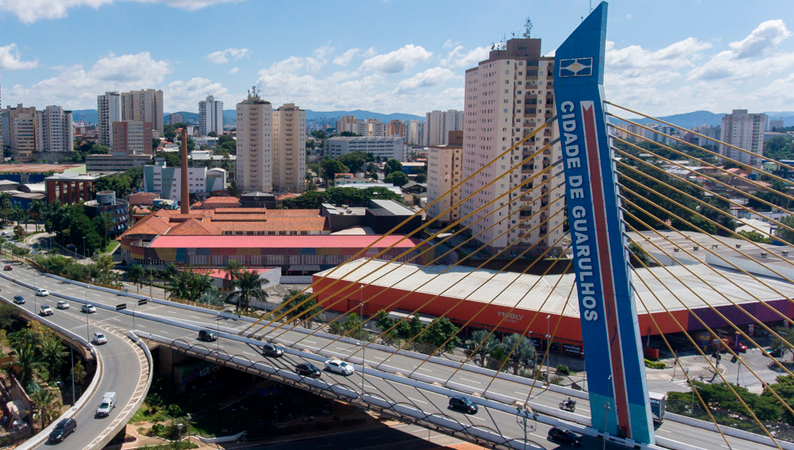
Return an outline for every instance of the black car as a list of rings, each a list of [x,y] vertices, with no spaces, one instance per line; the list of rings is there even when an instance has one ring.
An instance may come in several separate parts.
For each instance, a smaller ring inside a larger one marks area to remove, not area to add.
[[[14,303],[19,304],[23,304],[25,303],[25,299],[20,295],[16,295],[13,299]]]
[[[265,343],[263,346],[263,354],[266,356],[279,357],[283,356],[284,352],[283,348],[275,344],[269,343]]]
[[[76,421],[71,418],[67,418],[60,421],[49,435],[49,442],[60,442],[64,440],[69,434],[73,433],[76,429]]]
[[[454,410],[458,410],[467,413],[472,414],[476,414],[478,410],[478,406],[466,398],[464,397],[451,397],[449,400],[449,408]]]
[[[581,436],[575,433],[565,429],[554,427],[549,430],[548,438],[555,441],[568,443],[573,446],[581,445]]]
[[[317,378],[321,377],[321,371],[317,368],[311,364],[307,363],[302,363],[295,366],[295,370],[299,375],[312,377],[313,378]]]
[[[198,338],[200,340],[210,342],[217,340],[217,334],[214,332],[210,330],[203,329],[199,331]]]

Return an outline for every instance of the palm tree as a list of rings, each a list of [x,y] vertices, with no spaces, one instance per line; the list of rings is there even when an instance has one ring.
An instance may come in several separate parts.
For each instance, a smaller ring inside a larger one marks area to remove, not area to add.
[[[65,359],[69,354],[63,344],[62,340],[53,334],[47,334],[39,345],[39,349],[41,353],[41,359],[50,375],[49,379],[52,380],[58,373],[60,368],[63,364]]]
[[[139,289],[146,278],[147,272],[145,268],[139,264],[131,264],[128,269],[126,276],[127,281],[134,283],[136,287],[136,294],[139,294]]]
[[[240,275],[245,272],[245,267],[239,260],[229,259],[227,264],[225,268],[223,269],[226,273],[224,279],[228,281],[230,285],[235,279],[239,278]]]
[[[39,410],[41,422],[41,427],[43,428],[50,424],[52,420],[57,414],[61,407],[61,403],[57,400],[57,396],[52,390],[46,389],[40,389],[29,396]]]
[[[231,284],[233,291],[227,295],[226,301],[229,302],[236,299],[236,309],[238,312],[241,308],[247,310],[251,298],[266,302],[268,295],[262,287],[263,281],[255,272],[243,271],[236,279],[232,280]]]
[[[470,339],[465,340],[465,345],[471,355],[480,355],[480,364],[483,368],[485,365],[485,359],[496,347],[499,343],[488,330],[475,330],[472,334]]]
[[[513,367],[513,373],[517,373],[519,364],[529,364],[534,362],[536,354],[534,344],[524,336],[515,333],[511,335],[505,336],[502,343],[505,348],[505,351],[509,353],[509,360]]]
[[[18,377],[19,381],[22,386],[27,386],[35,374],[39,371],[44,368],[44,364],[42,363],[34,345],[30,343],[13,349],[15,350],[14,360],[5,364],[5,367],[13,370]]]

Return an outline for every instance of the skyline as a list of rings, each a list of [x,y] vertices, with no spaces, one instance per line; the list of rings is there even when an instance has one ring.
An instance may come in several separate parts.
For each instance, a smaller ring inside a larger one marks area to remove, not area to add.
[[[485,5],[474,1],[421,3],[413,0],[358,1],[341,8],[315,1],[287,5],[233,0],[73,0],[69,2],[0,0],[0,25],[6,31],[0,45],[0,74],[2,78],[2,105],[59,106],[69,109],[96,109],[96,97],[106,91],[125,91],[149,88],[163,89],[165,112],[198,111],[198,102],[211,93],[229,109],[246,98],[246,91],[255,84],[265,99],[276,105],[294,103],[301,108],[318,111],[362,109],[385,114],[402,113],[422,115],[431,110],[463,109],[463,72],[487,57],[492,42],[521,35],[528,16],[533,22],[531,37],[542,39],[542,54],[550,56],[589,11],[590,1],[539,2],[499,1]],[[632,2],[610,1],[605,86],[607,100],[645,113],[660,116],[699,110],[728,114],[733,108],[754,111],[788,111],[794,96],[794,40],[789,29],[794,17],[782,0],[760,2],[748,11],[741,2]]]

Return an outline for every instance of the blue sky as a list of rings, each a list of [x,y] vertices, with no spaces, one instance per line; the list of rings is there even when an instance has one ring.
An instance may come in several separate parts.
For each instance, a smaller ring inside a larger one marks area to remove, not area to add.
[[[53,104],[72,109],[96,108],[96,96],[106,91],[155,88],[164,90],[165,111],[198,111],[197,102],[211,92],[231,110],[255,84],[265,98],[277,106],[287,102],[316,111],[363,109],[384,113],[422,114],[433,109],[463,109],[463,72],[485,58],[492,43],[522,33],[527,17],[533,21],[532,36],[543,39],[542,52],[550,55],[589,11],[589,0],[522,1],[506,0],[349,0],[341,2],[317,1],[207,0],[0,0],[0,75],[2,79],[2,106],[20,103],[41,108]],[[794,9],[789,1],[689,0],[616,0],[609,3],[608,44],[605,90],[609,101],[653,115],[665,115],[703,109],[718,113],[741,107],[752,111],[794,111]]]

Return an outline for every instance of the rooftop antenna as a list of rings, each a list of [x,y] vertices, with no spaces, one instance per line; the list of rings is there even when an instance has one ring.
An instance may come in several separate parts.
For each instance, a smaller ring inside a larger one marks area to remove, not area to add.
[[[523,33],[523,37],[526,38],[530,38],[531,32],[531,30],[533,26],[530,18],[527,18],[525,26],[525,32]]]

